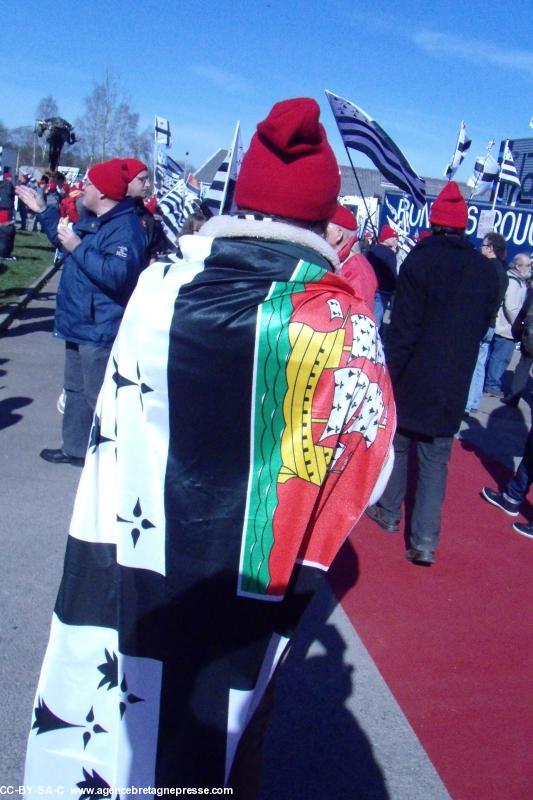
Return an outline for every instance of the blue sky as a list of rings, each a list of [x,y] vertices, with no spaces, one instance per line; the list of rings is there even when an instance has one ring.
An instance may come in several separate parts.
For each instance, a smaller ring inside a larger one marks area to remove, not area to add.
[[[484,154],[489,139],[518,138],[533,135],[528,123],[533,113],[533,27],[530,3],[520,0],[424,3],[407,0],[373,2],[352,0],[268,0],[261,2],[234,0],[93,0],[88,4],[75,0],[24,0],[2,6],[0,17],[4,34],[4,54],[0,66],[1,95],[0,119],[9,127],[32,123],[38,100],[51,93],[57,100],[61,114],[72,123],[83,110],[83,99],[109,69],[118,76],[134,110],[140,113],[143,127],[152,124],[154,113],[170,119],[173,136],[172,154],[179,159],[187,157],[198,168],[217,148],[230,146],[236,121],[240,120],[245,148],[257,124],[277,100],[299,96],[313,96],[322,108],[322,119],[340,163],[349,163],[323,91],[327,88],[361,106],[390,134],[420,175],[440,176],[453,151],[460,119],[464,119],[474,144],[457,177],[466,181],[476,155]],[[365,155],[355,154],[354,163],[372,167]],[[11,59],[6,58],[6,42],[12,42]]]

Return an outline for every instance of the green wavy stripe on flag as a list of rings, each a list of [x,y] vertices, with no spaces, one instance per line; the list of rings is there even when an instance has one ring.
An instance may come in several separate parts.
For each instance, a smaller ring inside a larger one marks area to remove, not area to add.
[[[268,560],[274,542],[273,529],[273,516],[278,503],[277,492],[278,476],[282,465],[281,452],[281,440],[285,424],[283,413],[283,403],[287,391],[286,366],[290,354],[289,323],[293,311],[292,294],[305,291],[305,283],[319,280],[326,270],[306,262],[300,262],[288,283],[282,282],[274,284],[269,299],[262,304],[259,314],[255,399],[255,409],[252,474],[250,485],[247,521],[244,532],[244,551],[242,563],[242,588],[246,593],[265,594],[270,583]]]

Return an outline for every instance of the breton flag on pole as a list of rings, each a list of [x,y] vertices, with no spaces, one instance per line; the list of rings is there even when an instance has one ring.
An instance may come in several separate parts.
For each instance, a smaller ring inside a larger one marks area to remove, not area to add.
[[[453,156],[450,162],[447,166],[444,175],[448,180],[452,179],[455,173],[462,162],[466,153],[470,147],[471,143],[471,139],[466,135],[466,124],[462,121],[460,125],[455,151]]]
[[[499,180],[501,184],[509,184],[507,196],[507,205],[514,206],[519,202],[521,189],[521,185],[509,144],[509,140],[506,140],[501,164]]]
[[[499,165],[495,158],[489,153],[484,157],[480,157],[476,160],[473,173],[467,181],[467,186],[472,189],[471,197],[477,197],[487,193],[492,189],[494,181],[498,179],[499,171]]]
[[[184,175],[184,169],[173,159],[169,155],[162,152],[158,152],[155,174],[155,183],[156,195],[160,197],[167,194],[177,183]]]
[[[204,198],[203,206],[208,208],[212,216],[227,213],[235,207],[233,202],[235,186],[243,157],[243,149],[240,131],[240,123],[238,122],[234,134],[232,146],[222,164],[219,168]]]
[[[378,123],[359,107],[349,101],[326,90],[326,94],[339,129],[345,147],[361,151],[367,155],[386,179],[412,197],[414,203],[419,208],[424,207],[426,195],[425,181],[417,175],[403,154]]]
[[[198,198],[196,194],[190,192],[185,181],[181,177],[172,190],[161,199],[158,204],[161,215],[161,220],[164,231],[169,240],[173,245],[177,245],[179,234],[184,222],[192,213],[198,209]]]
[[[155,115],[155,140],[156,144],[163,144],[167,147],[170,147],[171,143],[171,135],[169,121],[166,119]]]
[[[511,184],[519,188],[521,187],[521,185],[509,145],[509,140],[505,141],[504,151],[500,171],[500,182]]]

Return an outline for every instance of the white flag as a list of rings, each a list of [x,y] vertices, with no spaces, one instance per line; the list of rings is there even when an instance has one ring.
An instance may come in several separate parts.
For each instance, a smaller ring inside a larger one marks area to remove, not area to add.
[[[155,140],[156,144],[163,144],[167,147],[170,147],[171,143],[171,137],[169,121],[166,119],[155,115]]]

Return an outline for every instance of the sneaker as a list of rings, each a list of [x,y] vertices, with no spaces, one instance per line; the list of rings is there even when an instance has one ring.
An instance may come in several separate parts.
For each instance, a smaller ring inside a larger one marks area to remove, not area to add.
[[[520,502],[514,502],[508,499],[503,492],[498,492],[487,487],[484,487],[481,492],[481,496],[490,503],[496,506],[509,515],[514,516],[518,516],[519,510]]]
[[[516,531],[521,534],[529,538],[533,539],[533,523],[514,523],[512,527]]]

